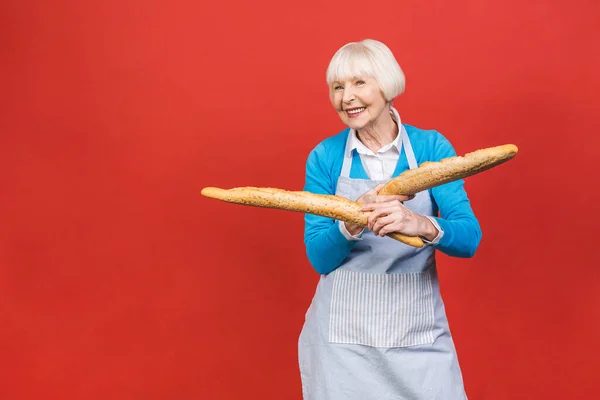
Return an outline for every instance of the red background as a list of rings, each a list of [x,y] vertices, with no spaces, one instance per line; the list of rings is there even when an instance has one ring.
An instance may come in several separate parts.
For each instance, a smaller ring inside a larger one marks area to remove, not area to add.
[[[591,399],[599,394],[600,277],[596,211],[597,165],[600,51],[598,1],[493,0],[344,2],[224,1],[42,1],[4,0],[0,6],[1,83],[0,136],[0,399],[301,399],[296,356],[297,339],[318,278],[304,255],[302,214],[226,204],[199,196],[202,187],[269,186],[295,190],[303,188],[305,156],[321,140],[344,129],[329,103],[324,76],[330,57],[343,43],[368,37],[382,40],[394,51],[407,76],[407,92],[395,102],[405,123],[441,131],[461,154],[483,147],[515,142],[521,151],[511,162],[467,180],[467,188],[484,233],[478,254],[468,261],[439,256],[442,288],[470,399]]]

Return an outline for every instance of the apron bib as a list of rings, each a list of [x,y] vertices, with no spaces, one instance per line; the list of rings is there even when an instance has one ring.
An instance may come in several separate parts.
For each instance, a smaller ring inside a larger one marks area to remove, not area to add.
[[[334,343],[349,343],[388,348],[433,343],[433,326],[434,318],[431,264],[433,249],[427,246],[418,249],[386,237],[378,237],[371,230],[366,230],[346,259],[343,265],[330,274],[334,278],[330,314],[329,342]],[[367,191],[386,181],[349,178],[352,164],[357,174],[367,176],[356,152],[349,153],[350,140],[347,140],[343,165],[335,194],[354,201]],[[412,200],[403,204],[417,214],[433,215],[433,207],[428,191],[418,193]],[[418,167],[405,129],[400,124],[401,146],[411,169]]]

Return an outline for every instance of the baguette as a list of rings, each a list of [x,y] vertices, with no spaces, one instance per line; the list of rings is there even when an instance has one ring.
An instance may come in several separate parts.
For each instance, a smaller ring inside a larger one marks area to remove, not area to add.
[[[281,189],[271,188],[246,187],[234,188],[227,190],[214,187],[203,188],[201,194],[207,197],[233,203],[251,206],[279,209],[299,212],[322,216],[358,225],[366,228],[368,224],[367,220],[369,213],[360,212],[361,204],[340,196],[315,194],[304,191],[289,191]],[[423,247],[423,242],[417,237],[411,237],[392,232],[389,237],[415,247]]]
[[[468,153],[464,156],[456,156],[443,159],[438,162],[424,162],[418,168],[407,170],[402,173],[385,184],[379,192],[379,195],[412,195],[424,190],[427,190],[434,187],[470,176],[494,167],[511,159],[517,154],[518,150],[517,146],[510,144],[483,149]]]
[[[322,216],[366,227],[369,213],[360,212],[361,204],[340,196],[316,194],[304,191],[289,191],[275,188],[241,187],[227,190],[214,187],[203,188],[201,194],[207,197],[237,204],[294,211]],[[462,157],[458,156],[447,158],[437,162],[424,162],[417,168],[405,171],[385,184],[379,192],[379,195],[412,195],[431,188],[476,174],[508,161],[515,156],[518,151],[516,145],[509,144],[470,152]],[[391,233],[387,236],[411,246],[419,248],[424,245],[422,240],[417,237],[411,237],[397,233]]]
[[[360,204],[340,196],[315,194],[309,192],[295,191],[287,191],[282,189],[249,187],[234,188],[228,190],[212,187],[207,187],[202,190],[201,194],[207,197],[233,203],[259,207],[272,208],[318,215],[363,226],[367,226],[367,214],[360,212]]]

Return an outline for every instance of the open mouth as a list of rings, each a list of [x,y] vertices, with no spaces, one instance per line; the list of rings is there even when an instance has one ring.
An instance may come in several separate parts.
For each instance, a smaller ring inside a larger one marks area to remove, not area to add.
[[[356,117],[363,112],[366,108],[367,107],[361,107],[357,108],[347,109],[346,111],[349,117],[352,118]]]

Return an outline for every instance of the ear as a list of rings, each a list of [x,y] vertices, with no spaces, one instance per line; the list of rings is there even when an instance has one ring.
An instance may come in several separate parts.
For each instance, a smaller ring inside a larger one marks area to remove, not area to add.
[[[386,106],[388,109],[390,113],[392,113],[392,109],[391,111],[393,104],[393,100],[395,99],[390,99],[392,100],[386,101]]]

